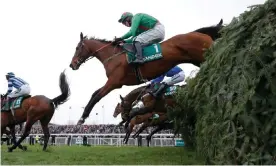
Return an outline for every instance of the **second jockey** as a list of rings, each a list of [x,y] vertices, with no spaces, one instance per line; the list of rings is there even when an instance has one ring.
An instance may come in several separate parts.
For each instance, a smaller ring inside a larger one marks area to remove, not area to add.
[[[15,77],[15,74],[12,72],[10,72],[6,74],[6,78],[8,82],[8,90],[6,94],[7,96],[7,102],[8,102],[10,98],[15,98],[20,96],[29,95],[30,93],[30,87],[28,83],[22,79],[18,77]],[[13,88],[17,89],[16,90],[12,92]]]
[[[158,98],[161,93],[162,95],[162,93],[168,86],[172,86],[173,85],[181,82],[184,81],[185,77],[185,73],[184,72],[180,67],[176,66],[174,67],[164,74],[152,80],[151,81],[151,85],[158,83],[162,83],[161,84],[157,90],[152,93],[152,95],[156,98]],[[163,81],[165,76],[170,78],[164,81]]]
[[[123,41],[127,43],[133,43],[136,50],[136,60],[132,63],[143,63],[142,48],[149,45],[160,42],[164,40],[165,34],[165,29],[163,25],[155,18],[147,14],[141,13],[139,13],[134,15],[130,12],[126,12],[121,15],[121,18],[117,21],[128,27],[131,27],[129,31],[126,34],[119,38],[115,39],[114,43],[118,42]]]

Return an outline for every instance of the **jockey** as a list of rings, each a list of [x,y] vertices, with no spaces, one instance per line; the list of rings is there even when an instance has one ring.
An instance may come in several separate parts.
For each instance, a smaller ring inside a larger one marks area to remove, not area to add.
[[[126,12],[121,15],[121,18],[117,21],[128,27],[131,27],[129,31],[124,35],[121,37],[114,40],[115,43],[122,41],[128,43],[133,43],[136,49],[136,59],[133,63],[143,63],[142,50],[143,47],[146,46],[159,42],[160,42],[164,39],[165,35],[165,29],[163,25],[155,18],[147,14],[141,13],[139,13],[134,15],[130,12]]]
[[[7,96],[7,103],[9,99],[9,98],[13,98],[25,95],[29,95],[30,93],[30,88],[29,84],[20,78],[19,77],[15,77],[15,74],[12,72],[10,72],[6,74],[6,78],[8,81],[8,90],[6,94]],[[13,88],[13,87],[18,90],[12,92]]]
[[[185,73],[184,72],[180,67],[176,66],[174,67],[164,74],[152,80],[151,79],[151,84],[148,85],[153,85],[162,81],[163,81],[160,86],[156,91],[151,94],[156,98],[159,97],[159,96],[163,91],[165,89],[169,86],[173,85],[180,82],[184,81],[185,77]],[[170,78],[164,81],[163,82],[165,76]]]

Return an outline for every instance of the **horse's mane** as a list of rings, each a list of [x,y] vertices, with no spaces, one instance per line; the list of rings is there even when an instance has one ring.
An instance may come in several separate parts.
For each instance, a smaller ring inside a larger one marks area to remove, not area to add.
[[[120,47],[121,47],[121,46],[111,42],[113,42],[113,41],[105,39],[95,38],[97,37],[91,36],[93,37],[89,37],[88,40],[94,40],[105,43],[107,44],[112,43],[113,46],[117,45],[115,46]]]
[[[97,38],[93,36],[91,37],[89,37],[88,40],[95,40],[106,43],[111,43],[113,41],[110,40]]]
[[[126,99],[132,95],[136,93],[139,93],[143,88],[144,90],[146,86],[142,86],[140,87],[139,87],[133,90],[124,97]]]

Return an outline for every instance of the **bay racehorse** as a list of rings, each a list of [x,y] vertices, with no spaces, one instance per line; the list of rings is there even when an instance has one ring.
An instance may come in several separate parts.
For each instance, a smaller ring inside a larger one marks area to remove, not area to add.
[[[137,116],[146,114],[151,113],[158,110],[158,112],[163,112],[167,113],[167,107],[174,107],[175,103],[175,98],[174,100],[173,93],[177,92],[177,88],[183,88],[187,85],[174,85],[167,88],[165,89],[173,89],[172,91],[166,92],[169,94],[163,93],[161,96],[161,98],[157,99],[151,95],[152,90],[144,93],[140,98],[136,105],[132,106],[131,110],[130,110],[128,115],[128,119],[126,120],[125,127],[126,128],[132,120],[133,118]],[[159,85],[157,84],[156,84],[157,86]]]
[[[186,34],[180,34],[172,37],[160,44],[158,43],[151,45],[149,51],[156,50],[152,57],[145,57],[148,62],[140,65],[130,65],[131,59],[131,55],[133,48],[132,44],[117,45],[111,41],[109,41],[93,38],[89,39],[81,33],[80,36],[80,41],[77,45],[75,53],[69,66],[74,70],[79,70],[80,65],[91,58],[96,57],[104,66],[108,79],[104,86],[103,86],[94,92],[85,108],[81,117],[78,122],[78,124],[83,124],[93,108],[101,99],[115,89],[119,89],[124,85],[137,85],[157,77],[168,71],[168,70],[177,65],[183,63],[191,63],[198,66],[205,60],[204,55],[205,51],[210,48],[214,40],[220,37],[219,31],[223,27],[222,20],[215,26],[205,27]]]
[[[176,105],[173,95],[177,90],[179,88],[183,88],[187,86],[185,85],[174,85],[167,88],[168,90],[172,89],[172,90],[167,92],[168,94],[167,96],[166,93],[163,93],[160,98],[157,99],[151,95],[150,91],[144,94],[143,95],[137,103],[137,104],[132,107],[129,113],[128,119],[125,124],[125,126],[128,126],[130,122],[134,117],[152,112],[157,110],[160,112],[167,112],[167,107],[174,107],[175,103]],[[155,84],[158,86],[160,86],[160,84]]]
[[[7,127],[13,126],[22,122],[26,122],[24,129],[23,135],[21,137],[13,146],[8,148],[9,152],[12,152],[29,134],[32,126],[35,122],[39,120],[41,124],[44,135],[44,143],[43,150],[45,151],[47,146],[50,135],[48,125],[53,115],[55,110],[58,106],[58,105],[62,104],[67,101],[70,94],[70,89],[64,72],[61,72],[59,79],[59,85],[61,92],[61,94],[53,99],[50,99],[43,95],[29,96],[31,95],[25,96],[21,102],[21,107],[14,109],[14,117],[10,111],[1,112],[1,131]]]
[[[129,113],[132,108],[132,105],[134,101],[138,100],[141,95],[141,98],[143,94],[145,94],[148,87],[146,86],[142,86],[135,89],[134,89],[130,92],[124,97],[123,98],[120,94],[121,103],[118,103],[114,111],[113,116],[115,118],[120,114],[121,114],[122,120],[119,124],[120,125],[127,121],[129,116]]]
[[[134,126],[137,124],[143,123],[143,124],[139,129],[133,136],[133,137],[137,137],[143,130],[150,126],[158,126],[146,137],[147,141],[147,145],[149,146],[149,143],[152,136],[153,135],[158,132],[164,129],[173,129],[173,125],[167,121],[167,116],[164,112],[158,113],[160,117],[157,121],[152,121],[151,119],[153,114],[150,114],[142,116],[138,116],[138,118],[133,118],[130,123],[130,124],[125,126],[126,131],[126,135],[123,141],[125,143],[127,143],[129,137],[132,131]],[[128,120],[129,114],[132,108],[132,105],[136,103],[134,102],[137,101],[145,94],[149,91],[151,87],[149,86],[141,86],[131,91],[124,97],[123,98],[120,94],[121,103],[118,103],[114,111],[113,116],[114,117],[116,118],[120,113],[123,121],[119,123],[122,124]]]

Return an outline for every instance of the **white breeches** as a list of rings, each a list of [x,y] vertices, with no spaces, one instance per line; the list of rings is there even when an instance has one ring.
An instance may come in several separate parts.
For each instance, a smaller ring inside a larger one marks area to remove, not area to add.
[[[141,101],[140,100],[137,104],[132,107],[132,108],[136,108],[141,109],[145,107],[143,102]]]
[[[18,90],[14,91],[7,95],[9,98],[13,98],[25,95],[29,95],[30,93],[30,87],[27,83],[26,85],[22,85]]]
[[[133,41],[137,41],[141,43],[142,43],[143,46],[145,46],[160,42],[163,40],[164,40],[165,36],[165,29],[164,25],[160,24],[162,23],[157,23],[154,27],[154,28],[144,32],[138,35]]]
[[[164,82],[168,85],[173,85],[181,82],[184,81],[185,77],[185,75],[184,71],[182,71],[172,77],[169,78],[163,81]]]

